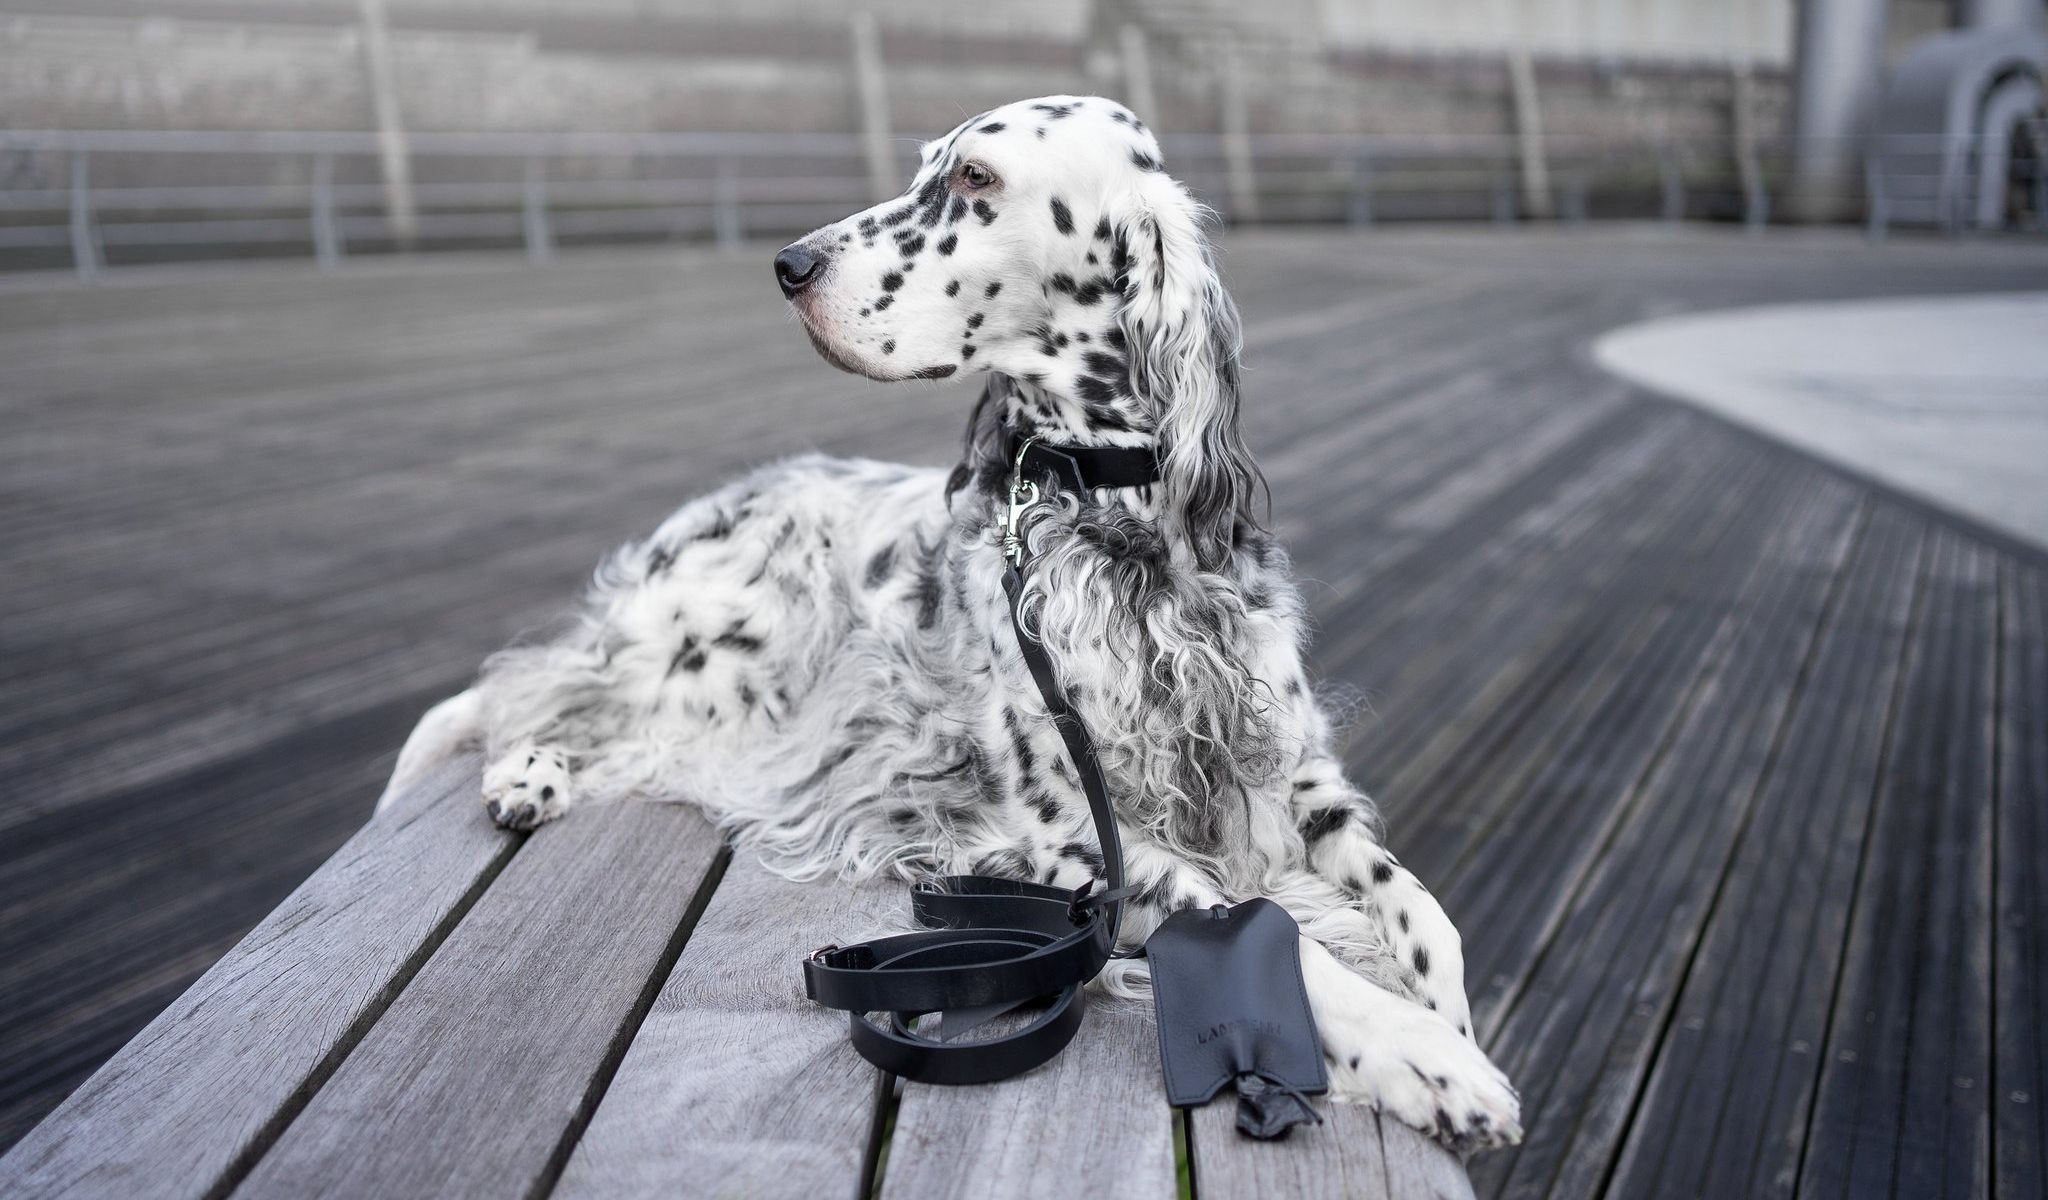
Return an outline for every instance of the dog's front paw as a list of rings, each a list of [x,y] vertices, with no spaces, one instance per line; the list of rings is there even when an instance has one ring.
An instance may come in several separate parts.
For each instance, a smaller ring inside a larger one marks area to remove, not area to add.
[[[1322,1024],[1323,1041],[1332,1058],[1331,1093],[1336,1100],[1368,1103],[1435,1138],[1459,1154],[1520,1142],[1519,1097],[1505,1076],[1474,1043],[1436,1013],[1403,1001],[1361,1018],[1346,1015]]]
[[[503,828],[521,831],[530,830],[567,812],[571,802],[569,761],[559,751],[528,745],[518,747],[497,759],[484,773],[482,795],[489,816]]]

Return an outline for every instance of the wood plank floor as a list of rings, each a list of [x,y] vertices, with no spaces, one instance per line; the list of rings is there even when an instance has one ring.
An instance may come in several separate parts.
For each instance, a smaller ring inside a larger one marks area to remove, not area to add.
[[[1480,1195],[2040,1195],[2048,1076],[2048,888],[2041,883],[2048,764],[2048,575],[2042,556],[1602,376],[1584,356],[1592,335],[1643,316],[1756,301],[2048,287],[2048,253],[2037,247],[1607,230],[1582,233],[1263,233],[1231,239],[1226,268],[1248,320],[1250,425],[1321,628],[1315,662],[1355,719],[1348,759],[1387,812],[1393,847],[1437,890],[1462,930],[1481,1036],[1523,1089],[1528,1143],[1471,1164]],[[359,826],[409,722],[497,644],[555,611],[606,548],[745,464],[807,448],[945,463],[957,441],[966,388],[871,386],[819,364],[781,314],[762,252],[730,257],[648,250],[568,258],[544,269],[493,259],[141,276],[91,288],[0,280],[0,986],[0,1147],[10,1144],[218,957]],[[318,1104],[273,1172],[324,1154]],[[621,933],[659,961],[678,911]],[[601,1014],[564,1014],[586,1042],[614,1036]]]

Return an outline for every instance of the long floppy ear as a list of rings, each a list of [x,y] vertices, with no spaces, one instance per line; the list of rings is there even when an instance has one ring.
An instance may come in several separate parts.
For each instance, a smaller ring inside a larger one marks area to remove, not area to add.
[[[1131,385],[1157,421],[1165,496],[1169,513],[1180,518],[1200,568],[1214,571],[1226,561],[1244,527],[1256,524],[1251,507],[1261,478],[1242,436],[1238,374],[1241,329],[1235,305],[1222,285],[1205,231],[1214,216],[1165,173],[1148,172],[1116,208],[1115,268],[1125,296],[1118,321],[1129,346]]]

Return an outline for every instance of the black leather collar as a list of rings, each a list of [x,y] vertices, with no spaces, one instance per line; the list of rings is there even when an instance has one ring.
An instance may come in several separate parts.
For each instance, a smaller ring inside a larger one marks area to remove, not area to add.
[[[1017,466],[1025,479],[1057,478],[1063,486],[1083,492],[1098,488],[1120,488],[1144,486],[1159,482],[1161,475],[1156,453],[1149,447],[1089,447],[1057,444],[1033,439],[1026,444],[1014,430],[1010,435],[1006,459]],[[1018,452],[1022,444],[1021,460]]]

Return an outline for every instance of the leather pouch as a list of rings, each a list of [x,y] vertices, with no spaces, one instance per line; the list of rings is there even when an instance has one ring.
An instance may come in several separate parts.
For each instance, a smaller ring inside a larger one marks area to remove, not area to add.
[[[1182,1106],[1204,1105],[1228,1084],[1238,1093],[1237,1127],[1246,1135],[1263,1139],[1282,1137],[1296,1124],[1321,1120],[1306,1096],[1327,1091],[1327,1074],[1300,970],[1297,923],[1278,904],[1260,897],[1235,905],[1177,912],[1166,919],[1147,942],[1164,1075],[1170,1104]]]

